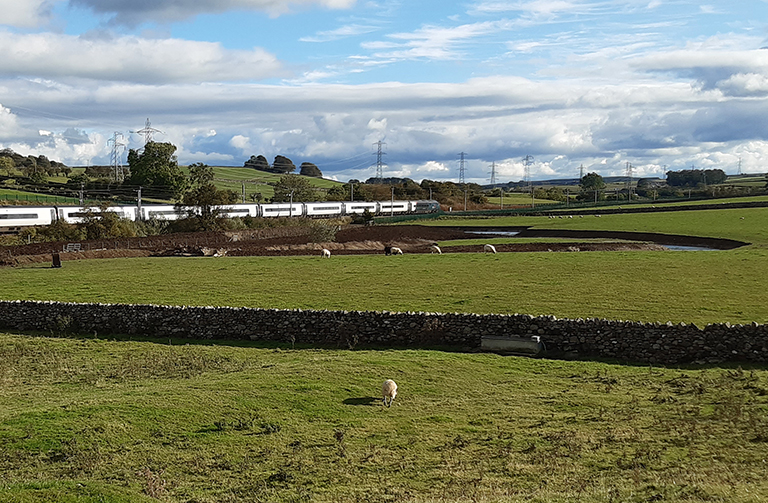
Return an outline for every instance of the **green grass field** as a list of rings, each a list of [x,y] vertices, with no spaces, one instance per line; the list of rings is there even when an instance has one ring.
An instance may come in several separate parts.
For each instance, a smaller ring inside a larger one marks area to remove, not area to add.
[[[33,267],[0,269],[1,299],[184,305],[216,305],[278,308],[496,313],[520,313],[574,318],[589,317],[657,322],[716,323],[768,322],[768,249],[694,252],[624,252],[464,254],[386,256],[334,256],[330,261],[314,256],[290,257],[172,258],[109,259],[89,261],[65,261],[61,269],[51,269],[47,263]]]
[[[218,305],[278,308],[495,313],[520,313],[574,318],[589,317],[657,322],[714,323],[768,323],[768,208],[741,210],[701,211],[613,215],[568,219],[549,219],[545,217],[515,217],[473,220],[444,220],[436,224],[489,226],[530,225],[539,228],[630,230],[740,239],[754,244],[731,251],[538,253],[482,254],[406,255],[401,257],[367,256],[335,256],[327,262],[315,256],[287,257],[156,258],[65,261],[62,269],[51,269],[47,263],[29,267],[0,269],[0,298],[81,302],[150,303],[177,305]]]
[[[530,194],[512,193],[506,193],[503,198],[503,202],[504,206],[530,206],[532,202]],[[543,205],[559,204],[562,202],[552,200],[536,198],[533,202],[536,206]],[[488,203],[493,205],[500,206],[501,202],[499,197],[488,197]]]
[[[300,502],[631,502],[666,501],[758,503],[768,497],[765,458],[768,430],[768,372],[763,369],[718,368],[687,370],[627,366],[596,362],[570,362],[429,351],[353,351],[177,344],[131,341],[42,338],[4,334],[0,336],[0,500],[13,503],[50,502]],[[391,409],[381,406],[380,385],[388,377],[399,383],[399,395]]]
[[[17,202],[22,202],[25,204],[34,204],[38,203],[44,205],[58,203],[76,204],[80,201],[76,198],[69,198],[61,196],[53,196],[45,194],[41,194],[26,192],[10,189],[0,189],[0,203],[14,204]]]
[[[245,184],[246,196],[246,201],[251,203],[250,194],[261,193],[265,199],[270,198],[274,195],[273,187],[267,184],[276,182],[280,179],[281,175],[254,170],[249,168],[227,167],[213,167],[216,185],[221,189],[228,189],[233,190],[239,194],[242,194],[242,182],[248,182]],[[339,182],[320,178],[310,177],[304,177],[314,186],[323,189],[327,189],[339,184]]]
[[[565,361],[419,350],[334,350],[212,341],[101,340],[88,336],[64,338],[52,333],[47,336],[0,334],[0,501],[15,503],[97,503],[372,502],[637,503],[655,501],[683,502],[760,503],[767,500],[768,372],[765,367],[656,368],[597,361]],[[367,310],[522,313],[704,324],[768,322],[768,208],[555,219],[536,217],[440,221],[436,224],[649,231],[740,239],[754,244],[731,251],[464,254],[384,256],[179,258],[155,258],[66,261],[60,270],[44,265],[0,269],[0,298],[73,301]],[[392,409],[380,405],[380,383],[388,377],[399,382],[399,394]]]
[[[424,225],[467,226],[489,227],[512,226],[550,229],[596,230],[642,232],[649,232],[732,239],[751,243],[756,247],[768,248],[768,208],[751,208],[747,209],[699,210],[671,212],[607,214],[597,218],[592,214],[585,214],[583,218],[553,219],[546,217],[513,216],[509,217],[470,219],[449,218],[411,222]]]

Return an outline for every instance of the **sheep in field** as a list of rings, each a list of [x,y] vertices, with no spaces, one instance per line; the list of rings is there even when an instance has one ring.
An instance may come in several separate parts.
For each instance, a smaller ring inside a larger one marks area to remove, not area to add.
[[[483,251],[486,253],[491,253],[495,254],[497,253],[495,248],[493,245],[487,244],[485,245],[484,246]]]
[[[433,244],[430,249],[432,254],[438,253],[436,254],[442,254],[440,247],[436,244]]]
[[[397,247],[391,247],[391,254],[394,255],[403,255],[403,252],[401,248]]]
[[[382,393],[384,405],[390,407],[397,394],[397,384],[393,380],[389,379],[383,382],[382,389]]]
[[[321,257],[324,258],[330,258],[331,254],[330,250],[324,248],[323,250],[322,248]]]

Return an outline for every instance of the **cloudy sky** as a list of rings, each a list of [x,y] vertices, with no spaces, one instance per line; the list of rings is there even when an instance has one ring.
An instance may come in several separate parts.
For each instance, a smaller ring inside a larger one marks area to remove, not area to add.
[[[523,157],[533,156],[532,179],[577,177],[581,168],[607,176],[624,174],[630,162],[635,176],[661,176],[664,169],[719,168],[731,173],[768,172],[768,0],[464,0],[0,0],[0,146],[25,154],[44,155],[72,166],[109,163],[115,134],[130,148],[140,148],[145,138],[137,133],[150,119],[155,140],[176,144],[180,163],[239,166],[252,155],[287,155],[297,164],[314,161],[328,177],[343,180],[375,176],[376,142],[384,142],[385,176],[458,180],[460,151],[465,153],[466,180],[487,184],[494,162],[498,182],[517,181],[524,177]]]

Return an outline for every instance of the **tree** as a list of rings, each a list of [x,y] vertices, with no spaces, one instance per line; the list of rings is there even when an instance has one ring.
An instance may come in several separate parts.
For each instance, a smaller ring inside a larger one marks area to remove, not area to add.
[[[687,187],[694,187],[700,184],[705,185],[720,184],[725,182],[727,176],[723,170],[717,169],[700,170],[694,169],[689,170],[673,171],[667,171],[667,182],[670,186]]]
[[[263,171],[270,171],[270,166],[266,158],[262,155],[254,156],[252,155],[249,160],[244,163],[244,167],[258,170]]]
[[[0,171],[5,171],[9,177],[14,169],[14,162],[10,157],[2,156],[0,158]]]
[[[606,185],[601,175],[593,172],[588,174],[581,178],[579,185],[581,189],[580,199],[585,200],[596,199],[600,198],[599,191],[605,189]]]
[[[272,168],[272,172],[279,173],[291,173],[295,171],[296,167],[292,161],[288,158],[281,155],[277,155],[274,160]]]
[[[128,159],[130,170],[130,177],[127,182],[128,184],[152,187],[160,190],[160,193],[177,198],[183,193],[186,186],[186,178],[178,165],[177,159],[175,155],[176,147],[169,143],[148,142],[141,153],[133,149],[129,150]]]
[[[97,207],[86,207],[83,213],[82,222],[76,225],[84,232],[84,239],[90,240],[117,237],[133,237],[136,235],[134,223],[129,220],[122,217],[117,213],[112,211],[108,211],[109,203],[103,203]]]
[[[317,177],[322,177],[322,173],[320,169],[314,164],[309,162],[303,162],[300,167],[300,174],[304,176]]]
[[[316,201],[320,199],[317,189],[306,179],[294,174],[288,174],[281,177],[274,187],[274,195],[272,199],[273,202],[287,202],[291,200],[295,202],[307,202]]]
[[[81,185],[85,185],[89,183],[89,178],[86,174],[82,173],[77,174],[72,176],[67,180],[66,186],[76,189],[80,189]]]
[[[48,181],[46,173],[42,171],[38,171],[32,173],[29,177],[32,182],[37,185],[45,185]]]
[[[217,221],[222,211],[216,206],[230,204],[237,202],[237,195],[234,191],[218,189],[213,183],[214,177],[213,169],[202,163],[196,163],[189,166],[189,188],[183,195],[178,207],[187,213],[187,217],[196,222],[197,230],[212,230],[218,228]]]

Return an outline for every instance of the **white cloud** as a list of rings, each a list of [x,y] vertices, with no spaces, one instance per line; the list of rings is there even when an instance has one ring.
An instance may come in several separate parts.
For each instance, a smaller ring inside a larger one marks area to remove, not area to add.
[[[429,59],[434,60],[449,60],[461,58],[461,53],[459,49],[462,44],[482,36],[509,29],[513,26],[508,20],[500,20],[461,25],[453,27],[425,26],[413,32],[392,33],[387,37],[395,41],[374,41],[361,44],[364,49],[376,51],[372,56],[378,59],[399,60]]]
[[[89,8],[95,13],[110,16],[114,23],[129,25],[137,25],[147,22],[172,22],[191,18],[201,14],[215,14],[235,10],[244,10],[263,11],[274,17],[290,12],[298,8],[305,8],[315,6],[332,9],[347,9],[354,5],[356,0],[195,0],[153,1],[95,0],[69,0],[70,4]]]
[[[58,0],[0,0],[0,25],[12,26],[26,28],[36,27],[48,19],[50,15],[50,7]]]
[[[312,36],[301,37],[299,40],[303,42],[324,42],[333,41],[349,37],[356,36],[373,32],[377,30],[375,26],[355,24],[350,24],[333,30],[321,31]]]
[[[130,36],[102,39],[91,39],[50,33],[21,35],[0,31],[0,51],[3,55],[3,62],[0,66],[0,75],[11,76],[31,76],[49,79],[62,79],[73,78],[133,82],[156,83],[224,81],[245,81],[285,75],[284,70],[274,56],[259,48],[248,51],[225,50],[219,43],[190,41],[175,39],[152,40]]]
[[[399,84],[276,86],[244,84],[222,85],[179,84],[159,86],[119,84],[72,88],[35,82],[14,81],[14,98],[18,109],[26,111],[22,120],[7,108],[0,110],[0,125],[19,137],[26,130],[28,150],[40,142],[39,129],[51,130],[59,143],[46,143],[51,159],[83,158],[84,152],[94,156],[94,163],[109,161],[105,138],[113,131],[138,129],[151,114],[153,126],[167,133],[160,139],[178,145],[180,163],[216,161],[239,166],[251,155],[288,155],[296,162],[313,161],[329,176],[364,179],[375,174],[374,142],[384,140],[388,174],[443,179],[456,177],[458,151],[468,152],[468,179],[487,180],[489,164],[496,159],[499,178],[517,180],[523,177],[522,158],[529,154],[535,156],[534,176],[576,176],[580,162],[605,175],[621,171],[627,159],[646,171],[665,164],[672,168],[705,158],[717,163],[716,152],[729,152],[768,137],[768,126],[759,118],[768,114],[768,103],[763,99],[744,100],[673,81],[605,84],[599,87],[577,81],[552,81],[497,77],[471,80],[460,84]],[[82,133],[84,127],[106,131],[98,145],[92,132],[87,143]],[[745,152],[744,172],[759,167]],[[0,100],[8,92],[0,80]],[[4,134],[0,148],[11,146]],[[83,117],[97,103],[94,116]],[[762,155],[767,149],[754,147]]]
[[[447,173],[451,171],[451,169],[445,163],[436,161],[429,161],[416,167],[416,172],[423,173]]]
[[[250,141],[250,138],[242,135],[235,135],[230,139],[229,144],[234,147],[238,149],[244,154],[252,149]]]
[[[10,109],[0,105],[0,137],[11,138],[18,134],[20,127],[16,115],[12,113]]]
[[[717,88],[721,90],[726,94],[732,96],[744,96],[763,97],[768,96],[768,75],[764,74],[748,73],[740,73],[717,83]]]

